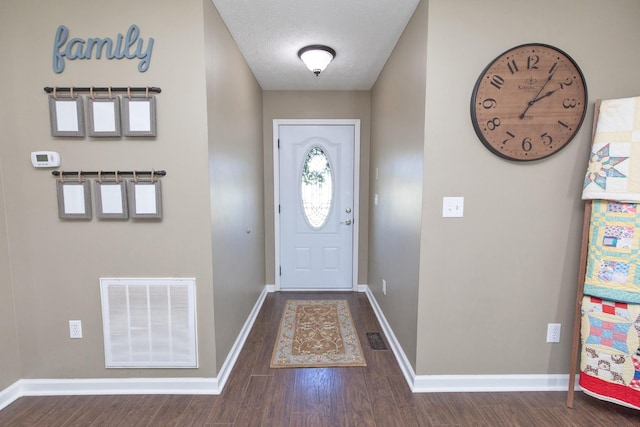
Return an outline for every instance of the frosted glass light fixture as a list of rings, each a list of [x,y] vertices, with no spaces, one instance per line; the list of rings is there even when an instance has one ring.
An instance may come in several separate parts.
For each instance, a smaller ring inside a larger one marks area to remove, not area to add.
[[[322,72],[335,57],[337,53],[332,48],[322,45],[311,45],[302,48],[298,52],[298,56],[307,67],[311,71],[317,76]]]

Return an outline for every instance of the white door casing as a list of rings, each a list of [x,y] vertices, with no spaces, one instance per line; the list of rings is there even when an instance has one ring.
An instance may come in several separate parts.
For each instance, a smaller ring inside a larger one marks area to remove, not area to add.
[[[357,291],[358,220],[359,134],[359,120],[274,120],[274,178],[275,290],[342,290]],[[302,187],[302,171],[307,156],[312,149],[324,155],[330,167],[327,181],[331,181],[332,203],[325,220],[312,221],[306,215],[302,204],[304,197]]]

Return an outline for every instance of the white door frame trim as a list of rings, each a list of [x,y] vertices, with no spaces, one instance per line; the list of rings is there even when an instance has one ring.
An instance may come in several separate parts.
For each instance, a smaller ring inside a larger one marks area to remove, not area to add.
[[[354,138],[353,193],[354,202],[353,207],[353,247],[352,255],[353,259],[352,278],[352,291],[358,292],[358,269],[359,225],[360,218],[359,214],[360,160],[360,119],[273,119],[273,161],[274,191],[274,211],[275,273],[275,291],[280,291],[280,276],[279,272],[280,262],[280,237],[279,214],[280,195],[279,184],[279,156],[278,151],[279,129],[279,125],[354,125]],[[322,289],[304,289],[304,291],[322,291]]]

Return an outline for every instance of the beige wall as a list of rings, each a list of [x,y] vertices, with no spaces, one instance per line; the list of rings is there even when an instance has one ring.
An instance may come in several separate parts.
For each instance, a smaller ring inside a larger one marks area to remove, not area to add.
[[[369,285],[410,362],[415,365],[418,301],[418,283],[421,219],[421,203],[425,110],[426,29],[427,11],[426,2],[421,2],[418,6],[372,90],[372,129],[370,180],[370,236]],[[382,290],[382,280],[387,282],[386,296]],[[372,201],[377,193],[378,206]]]
[[[368,236],[369,152],[370,137],[369,133],[371,109],[369,91],[264,91],[263,96],[264,185],[265,208],[264,213],[265,226],[266,276],[267,283],[275,284],[274,224],[273,155],[273,119],[360,119],[361,132],[360,177],[360,198],[358,280],[359,284],[367,284]]]
[[[634,0],[612,2],[564,0],[544,0],[535,2],[496,0],[482,2],[430,0],[428,21],[424,36],[428,40],[424,169],[420,263],[420,284],[416,373],[421,374],[551,374],[568,372],[582,220],[581,188],[589,151],[594,99],[639,96],[637,41],[640,37],[640,3]],[[489,62],[508,48],[527,42],[548,43],[564,50],[576,60],[585,75],[589,93],[590,105],[584,125],[570,145],[550,158],[527,164],[509,162],[490,153],[478,140],[471,124],[469,112],[470,96],[477,77]],[[442,196],[465,196],[464,219],[441,219]],[[549,322],[562,322],[562,339],[560,344],[546,344],[546,327]]]
[[[17,340],[16,320],[14,306],[14,301],[11,277],[11,266],[8,248],[7,229],[8,225],[6,221],[5,211],[6,205],[4,190],[6,183],[3,165],[7,160],[0,149],[0,344],[0,367],[0,391],[9,386],[21,378],[21,371]],[[0,115],[0,128],[5,132],[0,143],[0,147],[13,136],[9,126],[13,121],[14,117],[13,112],[2,113]],[[0,78],[4,81],[8,81],[11,75],[8,61],[0,61]],[[0,29],[8,25],[7,16],[7,5],[3,1],[0,5]],[[5,52],[10,42],[9,37],[0,37],[0,52]]]
[[[16,320],[14,308],[14,301],[11,283],[11,269],[8,251],[6,222],[4,213],[5,209],[4,194],[3,188],[4,182],[2,171],[2,164],[0,161],[0,341],[2,344],[0,347],[0,381],[0,390],[9,386],[21,378],[21,373],[17,340]],[[0,119],[0,123],[6,126],[6,122]]]
[[[262,134],[262,92],[222,21],[211,0],[203,0],[205,7],[205,17],[208,120],[209,124],[209,152],[211,215],[211,237],[213,257],[213,277],[215,293],[214,311],[216,328],[217,368],[220,368],[265,284],[264,224]]]
[[[262,191],[262,182],[249,173],[248,191],[241,202],[223,210],[209,200],[212,195],[229,202],[231,195],[219,195],[222,182],[214,170],[210,179],[209,168],[228,156],[234,161],[245,153],[228,153],[221,146],[225,140],[213,132],[209,135],[207,108],[221,108],[219,98],[230,98],[226,85],[251,94],[240,98],[247,108],[229,113],[230,127],[244,121],[245,116],[255,123],[245,147],[261,145],[260,98],[255,95],[256,83],[247,75],[246,66],[236,59],[221,75],[211,77],[211,64],[223,63],[236,49],[210,2],[199,0],[177,2],[169,0],[131,2],[122,0],[109,2],[64,0],[53,3],[14,0],[3,3],[2,39],[13,41],[2,45],[9,82],[4,88],[4,99],[13,101],[0,103],[0,116],[10,118],[10,125],[3,129],[0,157],[5,189],[5,205],[22,371],[21,378],[62,378],[215,376],[232,344],[229,336],[240,329],[257,297],[256,281],[263,284],[263,244],[259,222],[255,219],[263,210],[258,192]],[[99,288],[99,277],[196,277],[200,369],[170,370],[105,370],[104,363]],[[60,151],[63,170],[165,169],[162,221],[62,221],[57,218],[55,182],[49,170],[33,169],[28,154],[36,149]],[[157,96],[158,137],[148,139],[51,138],[47,100],[43,86],[159,86],[163,92]],[[100,59],[67,61],[64,73],[55,75],[51,65],[53,37],[59,24],[68,26],[72,37],[115,37],[133,23],[137,24],[145,41],[150,37],[156,39],[148,72],[138,73],[136,61]],[[233,250],[251,248],[250,261],[258,263],[251,277],[240,275],[237,283],[214,269],[226,267],[226,257],[212,252],[212,238],[220,238],[220,216],[243,217],[242,224],[222,239],[223,243],[235,240]],[[219,288],[222,295],[231,299],[237,311],[220,325],[220,343],[214,331],[214,288]],[[85,338],[76,341],[68,339],[68,319],[81,319]],[[205,56],[205,18],[207,22],[207,47],[222,48]],[[0,279],[2,296],[8,295],[4,270]],[[260,168],[261,163],[251,157],[243,166]],[[257,233],[247,236],[245,229],[250,225]],[[3,311],[2,321],[12,318]],[[234,82],[238,75],[244,76],[242,82]],[[0,266],[5,262],[0,251]]]

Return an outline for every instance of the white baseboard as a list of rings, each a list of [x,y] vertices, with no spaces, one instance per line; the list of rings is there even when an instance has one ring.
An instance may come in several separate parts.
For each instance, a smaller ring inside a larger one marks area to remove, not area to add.
[[[25,396],[78,395],[93,395],[150,394],[220,394],[234,366],[260,310],[268,292],[268,286],[265,286],[243,326],[240,333],[221,368],[216,378],[129,378],[87,379],[21,379],[4,390],[0,390],[0,410],[19,398]]]
[[[239,335],[233,345],[218,374],[217,380],[218,382],[218,389],[216,394],[220,394],[232,370],[243,347],[255,321],[263,304],[266,297],[269,292],[268,286],[265,286],[260,295],[241,330]]]
[[[20,396],[82,395],[127,394],[219,394],[220,390],[218,380],[214,378],[106,378],[104,379],[26,379],[20,380]]]
[[[419,375],[415,377],[412,390],[416,393],[427,392],[504,392],[527,391],[568,391],[569,374],[515,374],[513,375]],[[576,374],[575,391],[582,390],[578,385],[578,378]]]
[[[22,379],[0,392],[0,410],[7,406],[19,398],[25,396],[99,395],[146,394],[219,394],[221,389],[216,378],[122,378],[118,379]]]
[[[412,391],[414,390],[414,383],[415,373],[410,363],[384,315],[373,294],[368,286],[366,286],[365,292],[375,314],[379,322],[391,349],[394,354],[402,372],[408,384]]]
[[[497,392],[520,391],[568,391],[569,374],[537,374],[527,375],[523,374],[507,375],[416,375],[408,359],[386,319],[374,296],[368,286],[364,285],[366,294],[377,318],[410,388],[414,393],[437,392]],[[576,375],[575,390],[581,390],[578,383]]]
[[[0,391],[0,411],[7,406],[20,397],[20,391],[19,393],[20,385],[20,380],[6,388]]]

